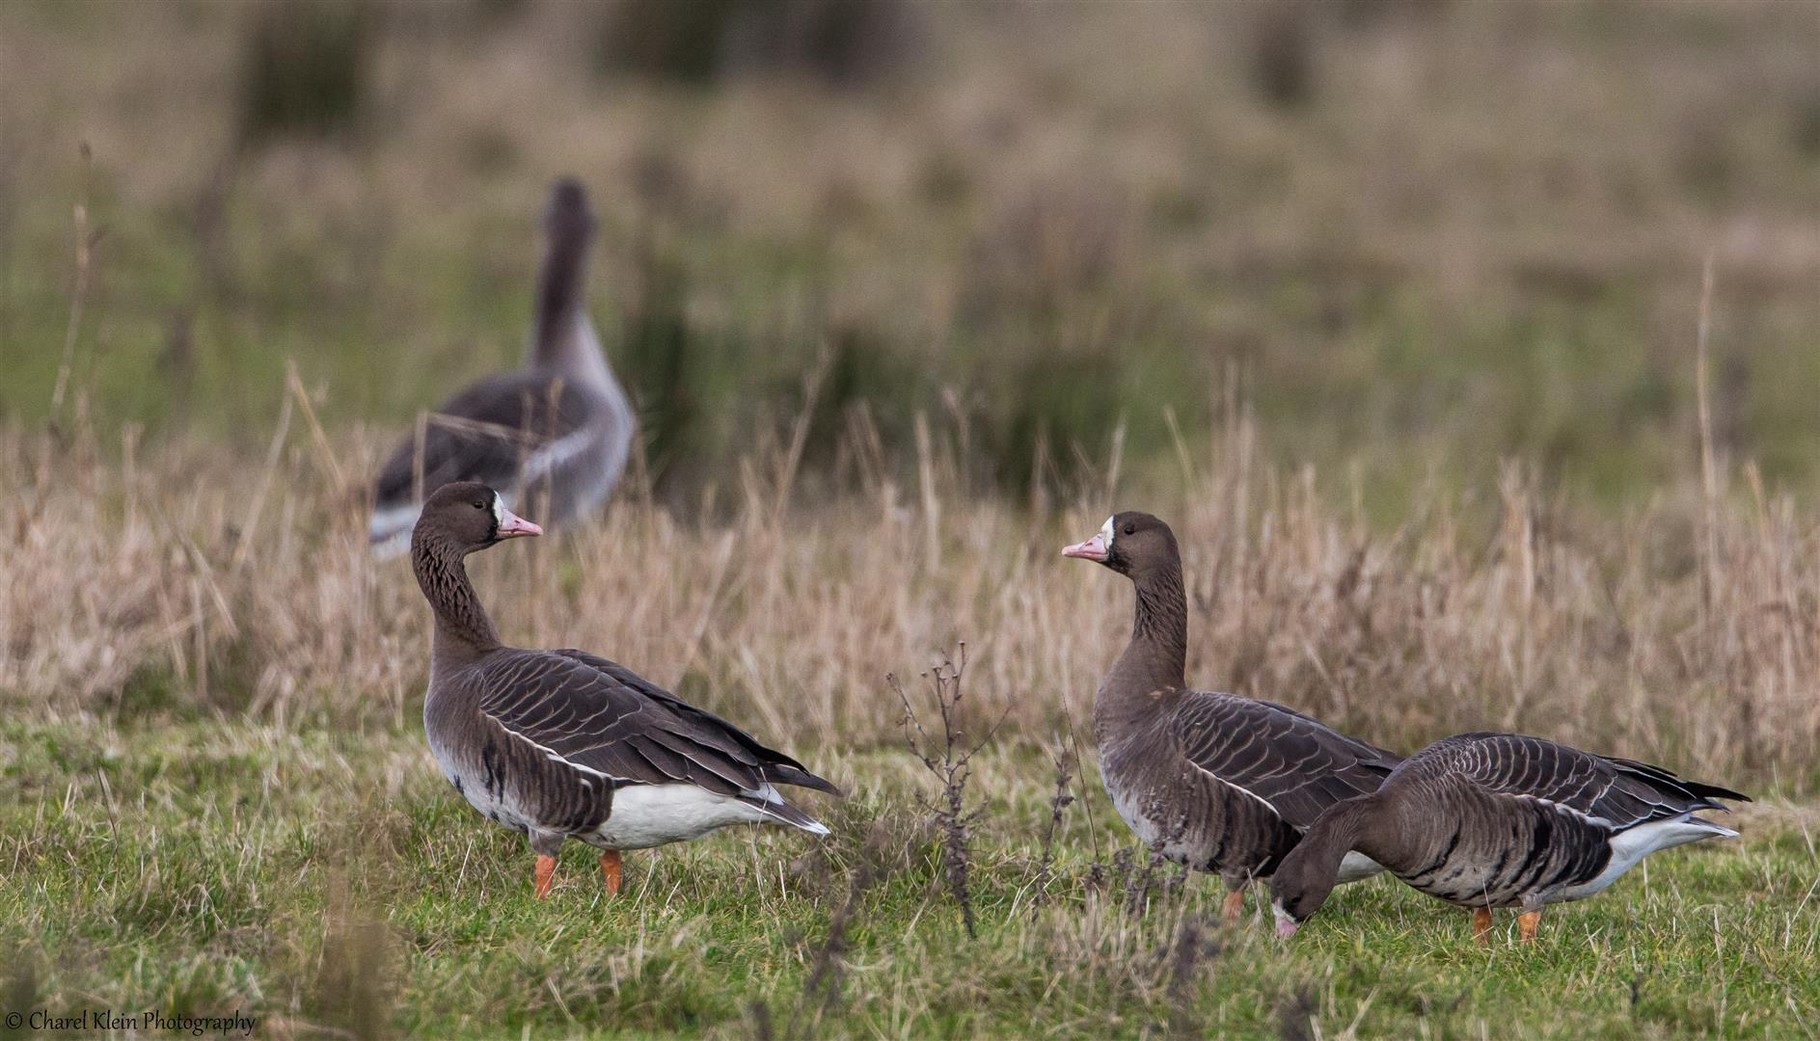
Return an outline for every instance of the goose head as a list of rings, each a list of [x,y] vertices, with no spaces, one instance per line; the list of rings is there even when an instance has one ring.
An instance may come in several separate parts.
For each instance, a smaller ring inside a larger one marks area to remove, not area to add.
[[[552,242],[572,250],[584,247],[596,232],[598,221],[590,205],[586,190],[578,180],[564,176],[554,184],[543,218],[543,229]]]
[[[1272,909],[1277,936],[1286,939],[1294,936],[1299,927],[1322,907],[1332,892],[1337,877],[1331,872],[1324,870],[1313,850],[1305,849],[1306,842],[1290,853],[1278,867],[1271,880]]]
[[[448,547],[463,556],[510,538],[542,535],[542,529],[538,525],[515,515],[507,508],[498,492],[480,482],[458,482],[442,486],[425,502],[414,532],[414,541],[432,542]]]
[[[1100,530],[1088,540],[1064,547],[1062,556],[1095,561],[1116,572],[1136,579],[1153,572],[1180,567],[1179,550],[1173,533],[1167,524],[1153,515],[1136,511],[1127,511],[1110,516]]]

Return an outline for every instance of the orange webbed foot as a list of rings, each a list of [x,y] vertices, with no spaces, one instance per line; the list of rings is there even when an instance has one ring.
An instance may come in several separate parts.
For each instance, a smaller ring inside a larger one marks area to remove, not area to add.
[[[616,850],[609,850],[602,853],[600,859],[600,864],[606,891],[609,896],[617,896],[621,890],[622,882],[622,860],[620,852]]]
[[[1533,941],[1537,938],[1542,911],[1538,910],[1523,913],[1518,916],[1519,936],[1522,941]]]
[[[1226,895],[1222,909],[1222,919],[1228,923],[1234,923],[1239,922],[1243,914],[1244,890],[1232,890]]]
[[[1489,946],[1493,920],[1490,908],[1480,907],[1473,910],[1473,937],[1481,946]]]
[[[541,854],[537,856],[535,870],[535,895],[539,900],[548,898],[556,865],[556,857]]]

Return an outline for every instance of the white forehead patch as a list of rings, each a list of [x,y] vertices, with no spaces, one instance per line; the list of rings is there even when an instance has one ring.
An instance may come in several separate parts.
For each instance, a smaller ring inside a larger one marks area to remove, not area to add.
[[[1100,534],[1103,536],[1105,548],[1109,551],[1113,544],[1115,534],[1114,529],[1114,517],[1109,517],[1102,527]]]
[[[496,524],[501,526],[505,523],[506,509],[502,498],[498,492],[495,492],[493,499],[493,513],[495,518]]]

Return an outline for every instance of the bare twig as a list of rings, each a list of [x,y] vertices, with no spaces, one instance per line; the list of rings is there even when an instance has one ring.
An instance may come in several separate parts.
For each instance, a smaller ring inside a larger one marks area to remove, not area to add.
[[[831,368],[833,353],[825,343],[819,352],[814,367],[803,381],[803,402],[793,427],[789,444],[782,458],[776,482],[775,497],[771,514],[771,522],[774,527],[780,523],[782,515],[790,500],[822,387]]]
[[[100,229],[90,230],[88,207],[92,153],[86,141],[79,146],[82,172],[80,194],[73,210],[76,245],[76,280],[73,290],[62,355],[53,391],[51,406],[51,421],[53,428],[57,428],[73,370],[74,352],[91,278],[93,252],[103,233]]]
[[[774,1033],[771,1012],[768,1003],[760,998],[752,1001],[748,1007],[753,1029],[753,1035],[754,1041],[774,1041]]]
[[[944,786],[939,804],[923,803],[943,830],[945,870],[949,888],[960,908],[969,938],[978,936],[971,892],[971,856],[968,844],[968,829],[983,811],[965,808],[965,787],[971,775],[971,760],[992,738],[997,729],[996,722],[979,741],[968,746],[958,720],[958,708],[964,696],[962,684],[966,663],[965,645],[963,641],[954,659],[945,659],[928,673],[942,728],[939,739],[933,738],[918,716],[904,688],[893,675],[886,679],[904,707],[903,725],[908,749]]]
[[[1131,847],[1123,847],[1114,854],[1114,864],[1124,882],[1121,897],[1122,906],[1127,913],[1135,917],[1141,917],[1148,908],[1152,891],[1157,887],[1157,874],[1168,861],[1157,847],[1148,848],[1141,867],[1137,863]]]
[[[1075,762],[1072,752],[1063,748],[1050,752],[1054,767],[1054,790],[1050,801],[1051,817],[1044,837],[1033,902],[1033,907],[1040,907],[1047,902],[1048,890],[1052,877],[1056,839],[1060,832],[1065,808],[1075,801],[1071,784]]]
[[[304,386],[294,360],[287,360],[286,367],[287,387],[301,409],[308,425],[320,464],[332,480],[337,501],[341,500],[349,486],[326,434],[316,414],[315,408],[308,391]]]
[[[1703,625],[1712,607],[1718,561],[1717,480],[1709,398],[1708,355],[1714,275],[1714,257],[1708,253],[1703,269],[1696,348],[1696,388],[1699,429],[1703,501],[1702,618]]]

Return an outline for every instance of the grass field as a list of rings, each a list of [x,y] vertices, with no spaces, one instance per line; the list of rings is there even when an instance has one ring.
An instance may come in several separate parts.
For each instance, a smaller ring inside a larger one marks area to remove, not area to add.
[[[370,561],[354,490],[337,485],[372,459],[374,445],[317,438],[296,418],[261,463],[204,447],[131,450],[117,466],[89,440],[15,435],[0,453],[0,475],[17,496],[0,562],[6,718],[0,776],[0,946],[16,952],[9,1002],[54,1010],[106,1006],[262,1016],[262,1036],[727,1036],[1804,1037],[1820,1009],[1815,813],[1820,530],[1784,496],[1704,498],[1696,485],[1620,522],[1536,496],[1514,469],[1491,501],[1427,499],[1401,530],[1377,535],[1355,506],[1328,504],[1318,478],[1274,471],[1243,424],[1210,445],[1182,445],[1183,468],[1160,492],[1123,477],[1034,511],[967,495],[947,438],[931,435],[918,484],[792,509],[787,452],[752,458],[742,490],[688,521],[631,490],[597,527],[493,550],[475,561],[478,584],[508,639],[530,646],[581,645],[619,658],[793,751],[852,792],[845,802],[820,801],[833,837],[748,831],[630,858],[628,896],[603,901],[593,860],[572,848],[549,903],[531,899],[529,850],[470,811],[439,778],[420,736],[428,614],[403,564]],[[1126,636],[1130,593],[1121,580],[1056,552],[1097,525],[1109,502],[1153,506],[1181,531],[1191,580],[1191,678],[1281,699],[1394,748],[1489,724],[1540,733],[1740,787],[1759,798],[1736,817],[1745,837],[1660,854],[1600,898],[1549,912],[1540,944],[1472,946],[1465,916],[1382,879],[1349,889],[1286,947],[1257,920],[1236,931],[1217,925],[1218,886],[1147,865],[1101,793],[1081,733],[1097,679]],[[938,716],[925,671],[964,641],[969,662],[955,720],[980,753],[964,793],[975,939],[950,888],[939,784],[907,750],[894,674],[926,725]],[[1055,763],[1074,752],[1088,762],[1058,790]]]
[[[1772,798],[1737,817],[1745,838],[1662,854],[1599,899],[1550,911],[1539,943],[1519,946],[1507,917],[1489,949],[1471,944],[1467,916],[1383,879],[1348,888],[1288,947],[1273,938],[1262,910],[1237,929],[1218,923],[1219,885],[1161,868],[1152,875],[1088,775],[1049,842],[1054,768],[1034,743],[1007,737],[977,762],[969,793],[982,807],[971,842],[979,937],[969,940],[942,874],[941,838],[920,808],[933,783],[904,755],[816,750],[810,760],[853,789],[846,803],[825,806],[833,837],[739,830],[686,847],[630,856],[623,897],[604,899],[592,858],[571,847],[547,903],[530,895],[531,856],[520,839],[485,823],[447,789],[414,733],[386,730],[296,733],[241,722],[126,729],[8,723],[0,821],[0,941],[13,968],[8,1007],[143,1009],[260,1016],[259,1037],[389,1036],[1068,1037],[1811,1038],[1820,1008],[1820,941],[1815,931],[1817,813]]]

